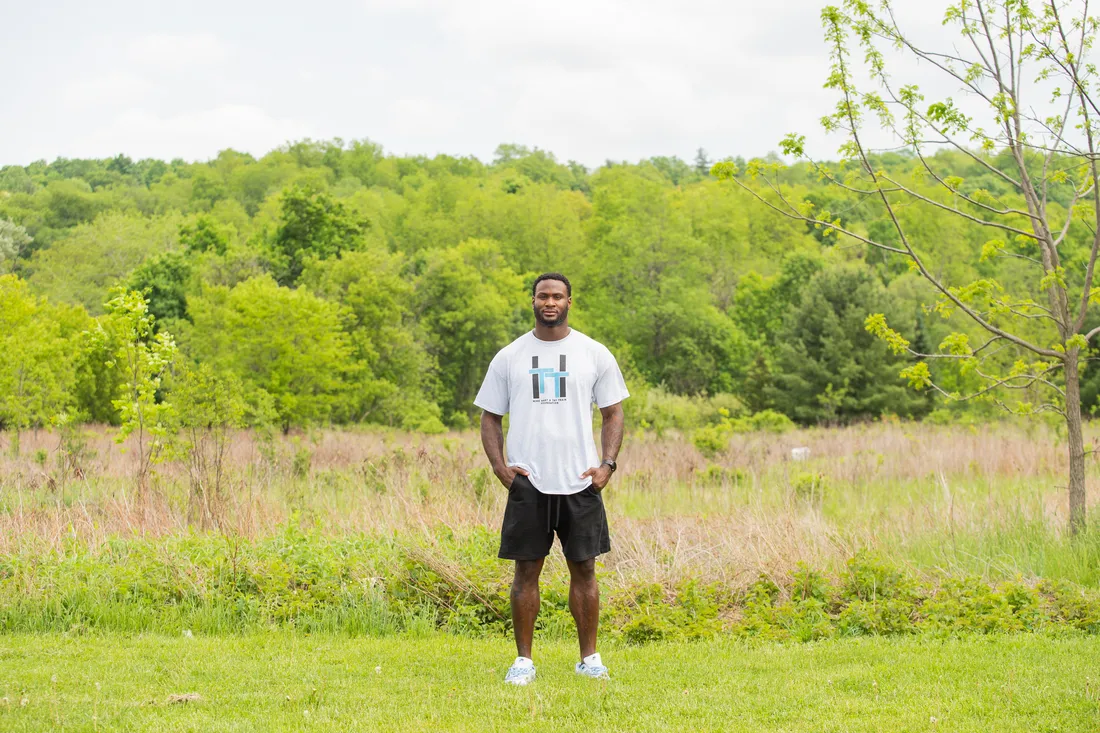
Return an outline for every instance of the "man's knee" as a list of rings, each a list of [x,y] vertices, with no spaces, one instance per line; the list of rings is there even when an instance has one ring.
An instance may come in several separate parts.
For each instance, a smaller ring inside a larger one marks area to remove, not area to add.
[[[537,586],[541,572],[544,563],[544,559],[536,560],[517,560],[515,563],[515,568],[513,585],[518,588],[527,588],[533,585]]]
[[[573,581],[586,583],[595,581],[595,558],[591,558],[583,561],[575,561],[567,560],[567,564]]]

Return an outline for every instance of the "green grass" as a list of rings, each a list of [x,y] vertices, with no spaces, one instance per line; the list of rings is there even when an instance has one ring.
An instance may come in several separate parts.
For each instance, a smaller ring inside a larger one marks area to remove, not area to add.
[[[905,731],[1096,731],[1100,726],[1100,638],[1055,638],[1043,635],[993,636],[936,641],[927,639],[861,639],[796,645],[719,642],[603,648],[614,678],[607,684],[576,678],[571,671],[576,647],[568,642],[541,643],[535,648],[540,677],[529,689],[506,688],[501,681],[514,652],[508,640],[478,640],[455,637],[352,639],[281,632],[237,637],[10,635],[0,637],[0,723],[2,731],[94,731],[524,730]],[[168,703],[170,694],[198,693],[198,702]]]

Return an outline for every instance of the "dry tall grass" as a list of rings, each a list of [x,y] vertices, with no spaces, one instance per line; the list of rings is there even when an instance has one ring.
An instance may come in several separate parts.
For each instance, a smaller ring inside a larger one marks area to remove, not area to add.
[[[1023,430],[1009,427],[945,428],[905,424],[879,425],[738,436],[726,452],[710,463],[683,437],[635,436],[627,440],[619,460],[622,468],[605,494],[615,550],[604,559],[605,572],[669,582],[688,575],[738,584],[763,572],[786,573],[799,561],[835,567],[860,547],[881,547],[931,538],[948,542],[1026,521],[1057,533],[1066,523],[1065,445],[1046,429]],[[228,488],[217,510],[217,531],[260,536],[295,518],[329,533],[380,532],[431,539],[443,525],[461,533],[475,526],[498,528],[506,493],[488,470],[476,433],[432,437],[372,431],[319,431],[312,434],[262,440],[252,433],[238,433],[230,443]],[[75,541],[95,547],[113,536],[157,536],[195,529],[196,514],[189,505],[187,473],[181,463],[158,466],[149,500],[140,503],[132,485],[134,455],[115,443],[110,429],[96,428],[88,432],[87,454],[75,461],[60,454],[59,437],[51,433],[23,434],[20,457],[0,459],[0,553],[31,545],[44,550]],[[798,445],[810,448],[810,461],[792,463],[789,451]],[[1093,478],[1089,498],[1097,497]]]

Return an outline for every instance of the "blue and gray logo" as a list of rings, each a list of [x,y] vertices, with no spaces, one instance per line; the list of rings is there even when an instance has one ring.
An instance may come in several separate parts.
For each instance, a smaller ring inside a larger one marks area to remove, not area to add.
[[[552,382],[554,392],[553,399],[565,399],[568,373],[566,366],[566,357],[563,353],[559,358],[559,367],[556,371],[553,367],[539,367],[539,356],[532,356],[532,368],[528,371],[532,376],[532,392],[533,400],[539,400],[547,397],[547,393]]]

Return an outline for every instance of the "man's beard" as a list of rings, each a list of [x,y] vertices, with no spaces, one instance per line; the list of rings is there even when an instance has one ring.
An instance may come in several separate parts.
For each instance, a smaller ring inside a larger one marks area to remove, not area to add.
[[[563,325],[566,321],[568,317],[569,307],[565,306],[564,308],[559,308],[559,312],[558,317],[552,320],[544,319],[540,314],[540,310],[536,308],[534,310],[536,321],[541,325],[549,327],[555,327]]]

